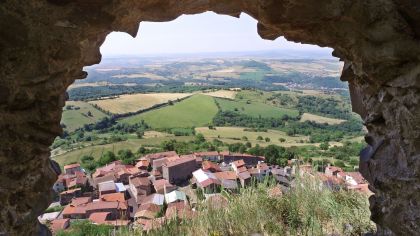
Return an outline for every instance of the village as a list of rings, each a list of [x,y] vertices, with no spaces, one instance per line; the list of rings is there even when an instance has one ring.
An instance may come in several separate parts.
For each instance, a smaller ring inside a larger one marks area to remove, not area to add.
[[[54,233],[67,229],[72,222],[84,219],[89,221],[93,224],[104,224],[116,227],[130,227],[146,231],[159,227],[168,221],[175,220],[189,219],[195,216],[197,211],[196,206],[198,202],[205,201],[215,204],[230,204],[221,192],[232,194],[239,194],[241,188],[246,188],[256,183],[269,179],[275,181],[280,195],[294,185],[295,179],[299,177],[319,179],[323,185],[333,190],[345,189],[351,191],[359,191],[370,195],[367,182],[359,172],[345,172],[339,167],[327,166],[323,172],[314,171],[311,164],[306,164],[294,159],[288,161],[288,165],[284,167],[266,164],[264,157],[225,151],[198,152],[187,155],[179,155],[173,151],[150,154],[137,158],[135,165],[125,165],[118,160],[99,168],[93,173],[89,174],[77,163],[64,166],[64,171],[55,183],[53,189],[56,193],[57,201],[49,206],[60,210],[43,214],[38,218],[41,222],[47,224]]]

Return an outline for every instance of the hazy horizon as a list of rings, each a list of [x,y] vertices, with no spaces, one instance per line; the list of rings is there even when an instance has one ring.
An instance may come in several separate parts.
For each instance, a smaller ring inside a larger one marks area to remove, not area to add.
[[[141,22],[139,26],[139,32],[136,38],[132,38],[130,35],[120,32],[114,32],[109,34],[101,48],[101,52],[104,58],[115,57],[136,56],[141,57],[146,56],[173,55],[182,54],[186,55],[197,54],[240,53],[248,53],[265,51],[270,52],[274,51],[318,53],[331,56],[332,48],[322,48],[318,46],[291,42],[281,37],[273,41],[261,39],[257,32],[257,21],[245,13],[239,18],[223,15],[218,15],[212,12],[208,12],[197,15],[183,15],[172,21],[168,22]]]

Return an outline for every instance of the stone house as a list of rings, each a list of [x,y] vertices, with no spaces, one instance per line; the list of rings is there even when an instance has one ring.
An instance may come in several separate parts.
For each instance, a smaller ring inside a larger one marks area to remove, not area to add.
[[[150,181],[147,177],[133,176],[129,178],[129,186],[134,198],[136,199],[136,202],[139,202],[140,198],[140,196],[146,196],[151,194],[152,192],[152,185]]]
[[[75,172],[82,172],[82,171],[81,167],[79,163],[75,163],[73,164],[65,165],[63,169],[64,169],[64,173],[68,175],[75,175]]]
[[[73,189],[61,192],[60,195],[60,204],[62,205],[66,205],[71,202],[72,199],[78,197],[80,197],[82,193],[80,188],[75,188],[77,189]]]
[[[97,201],[93,201],[95,202],[88,203],[86,206],[86,218],[89,218],[91,214],[101,212],[109,212],[111,213],[110,217],[112,218],[110,219],[125,219],[129,216],[127,203],[125,202],[117,202]]]
[[[116,193],[117,191],[117,189],[114,181],[106,181],[108,182],[103,182],[98,184],[98,193],[100,197],[103,195],[107,194]]]
[[[163,178],[167,180],[171,183],[181,183],[187,181],[192,176],[192,172],[196,170],[197,168],[196,162],[196,158],[192,156],[187,156],[167,163],[162,166],[162,170]]]

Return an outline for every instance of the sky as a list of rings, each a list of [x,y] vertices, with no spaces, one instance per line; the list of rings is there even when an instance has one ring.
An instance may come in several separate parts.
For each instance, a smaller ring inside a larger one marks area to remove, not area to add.
[[[104,43],[101,47],[101,52],[104,57],[120,55],[149,55],[168,54],[187,53],[232,52],[262,51],[269,50],[311,50],[331,52],[331,48],[321,48],[317,46],[290,42],[281,37],[273,41],[261,39],[257,32],[257,21],[248,15],[243,13],[239,19],[234,17],[223,15],[218,15],[211,12],[208,12],[196,15],[183,15],[172,21],[168,22],[141,22],[139,26],[139,32],[136,38],[132,38],[130,35],[120,32],[114,32],[108,35]]]

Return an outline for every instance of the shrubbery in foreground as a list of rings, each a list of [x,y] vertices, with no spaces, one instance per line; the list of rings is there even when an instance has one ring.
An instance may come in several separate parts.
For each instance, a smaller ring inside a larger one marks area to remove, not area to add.
[[[179,223],[173,222],[168,222],[160,228],[146,234],[138,230],[118,230],[115,235],[227,235],[249,235],[253,233],[259,233],[263,235],[325,235],[329,234],[348,235],[358,235],[376,230],[369,218],[370,213],[368,205],[367,197],[356,192],[340,191],[334,192],[322,186],[321,182],[306,179],[296,181],[295,187],[281,196],[270,197],[268,193],[275,185],[267,181],[251,188],[242,189],[240,195],[232,195],[224,194],[229,200],[228,206],[220,208],[211,207],[205,203],[199,204],[196,217],[191,220],[186,220]],[[70,235],[104,235],[106,228],[98,226],[98,232],[81,223],[72,227],[75,233]],[[83,226],[84,230],[76,229]]]

